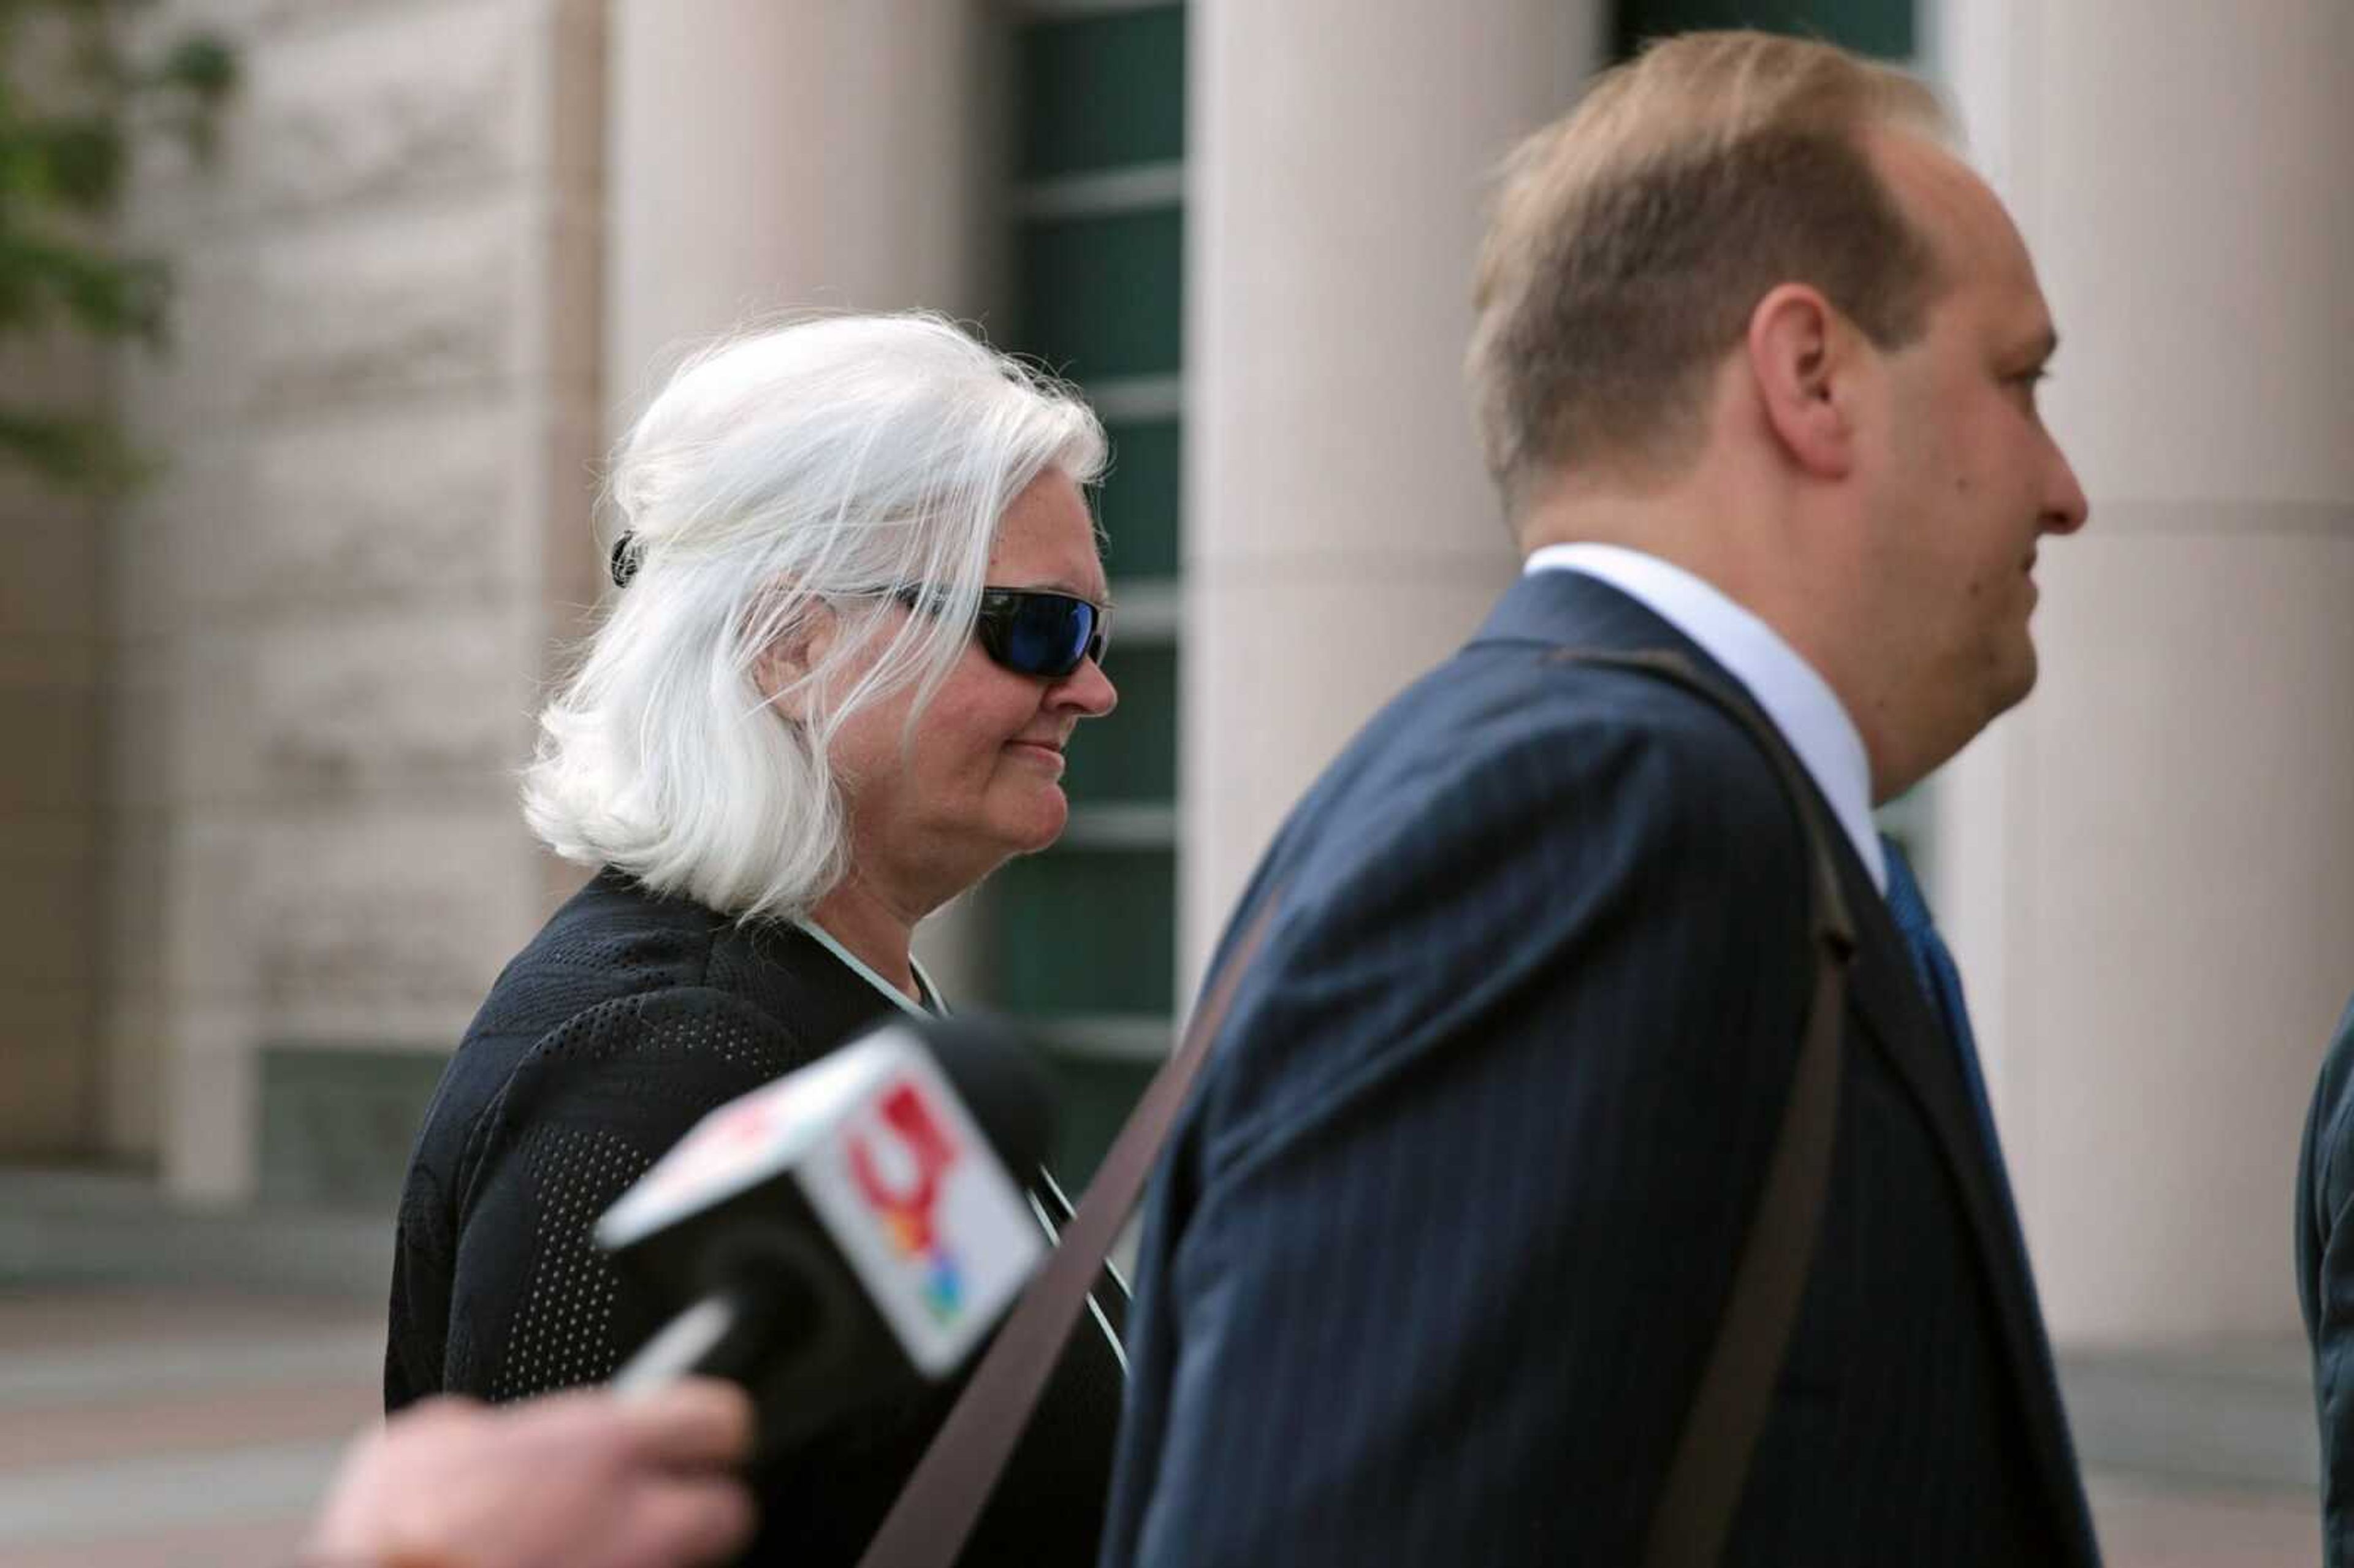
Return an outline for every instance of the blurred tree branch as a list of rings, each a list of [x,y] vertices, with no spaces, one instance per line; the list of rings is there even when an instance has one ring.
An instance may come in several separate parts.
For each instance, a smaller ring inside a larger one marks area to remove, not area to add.
[[[193,32],[154,49],[126,44],[128,16],[154,0],[0,0],[0,352],[61,332],[98,342],[124,341],[159,351],[166,343],[171,277],[162,260],[122,252],[114,241],[113,226],[136,139],[159,134],[179,140],[199,159],[212,154],[220,109],[237,82],[236,58],[226,42],[209,33]],[[0,384],[0,464],[30,471],[58,488],[110,493],[134,482],[147,470],[106,408],[62,406],[37,387]]]

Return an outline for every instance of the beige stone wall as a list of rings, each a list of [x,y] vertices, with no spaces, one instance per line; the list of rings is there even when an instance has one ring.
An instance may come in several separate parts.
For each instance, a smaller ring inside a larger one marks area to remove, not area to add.
[[[125,374],[125,405],[137,433],[175,455],[170,478],[113,520],[106,668],[110,967],[102,1002],[104,1140],[117,1154],[157,1153],[180,1196],[234,1200],[253,1182],[256,1054],[266,1043],[443,1051],[563,879],[528,841],[513,801],[547,650],[596,593],[588,512],[599,432],[599,324],[603,6],[596,0],[182,0],[159,8],[158,27],[199,18],[227,28],[241,51],[245,80],[217,169],[198,172],[161,149],[141,170],[135,237],[174,257],[180,271],[180,351],[166,367]]]

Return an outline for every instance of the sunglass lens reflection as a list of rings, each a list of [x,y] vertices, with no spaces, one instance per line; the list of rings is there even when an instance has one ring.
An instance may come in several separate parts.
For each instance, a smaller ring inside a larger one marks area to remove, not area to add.
[[[1007,630],[1007,662],[1015,669],[1036,674],[1064,675],[1075,669],[1084,657],[1093,633],[1094,609],[1083,601],[1040,597],[1022,601],[1013,609]]]

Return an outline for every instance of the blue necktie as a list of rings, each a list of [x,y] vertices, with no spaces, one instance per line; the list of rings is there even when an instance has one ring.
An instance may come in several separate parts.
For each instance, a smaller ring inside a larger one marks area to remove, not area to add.
[[[1923,988],[1957,1055],[1988,1157],[2001,1213],[2031,1306],[2040,1369],[2056,1411],[2060,1409],[2057,1380],[1997,1131],[1956,967],[1935,927],[1909,863],[1899,845],[1882,834],[1888,873],[1887,905]],[[2079,1479],[2076,1499],[2079,1523],[2088,1542],[2094,1539],[2089,1511]],[[2062,1410],[2061,1414],[2062,1441],[2073,1472],[2073,1443]]]
[[[1907,858],[1896,842],[1882,835],[1888,873],[1886,900],[1894,923],[1906,946],[1917,977],[1957,1055],[1980,1132],[2008,1204],[2009,1196],[1999,1141],[1956,967],[1935,924]]]

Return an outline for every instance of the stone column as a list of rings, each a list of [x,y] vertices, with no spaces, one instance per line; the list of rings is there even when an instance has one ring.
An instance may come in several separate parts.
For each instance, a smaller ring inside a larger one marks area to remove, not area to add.
[[[686,345],[790,310],[932,307],[961,316],[976,315],[991,296],[988,266],[1002,220],[998,139],[991,133],[992,75],[983,65],[990,30],[982,7],[956,0],[611,0],[611,196],[607,234],[612,284],[605,330],[620,419],[632,414]]]
[[[1516,556],[1476,452],[1459,370],[1469,330],[1470,274],[1491,170],[1518,138],[1564,111],[1600,59],[1603,6],[1556,0],[1467,0],[1461,5],[1394,8],[1373,22],[1353,0],[1195,0],[1190,10],[1182,771],[1181,996],[1190,991],[1235,896],[1285,812],[1331,756],[1379,704],[1466,636],[1516,567]]]
[[[603,332],[611,379],[610,442],[695,344],[797,310],[938,309],[960,319],[979,318],[992,299],[1005,220],[995,31],[985,7],[960,0],[612,0],[610,175],[607,249],[612,281]],[[950,997],[974,995],[981,980],[966,900],[926,923],[917,943],[930,972]]]
[[[101,588],[103,527],[100,508],[86,498],[61,493],[29,474],[0,471],[0,991],[9,1001],[0,1023],[0,1161],[87,1156],[96,1138],[96,993],[102,970],[99,658],[104,625]],[[97,347],[59,338],[14,348],[0,362],[0,384],[38,391],[51,408],[79,408],[97,403],[104,355]]]
[[[2322,1044],[2354,983],[2354,12],[2338,0],[2274,0],[2259,8],[2102,0],[1944,0],[1937,45],[1979,155],[2026,232],[2066,343],[2045,406],[2093,500],[2089,530],[2043,553],[2040,691],[1952,767],[1935,794],[1939,892],[1970,987],[2027,1231],[2055,1336],[2083,1345],[2296,1330],[2289,1219],[2297,1141]]]

